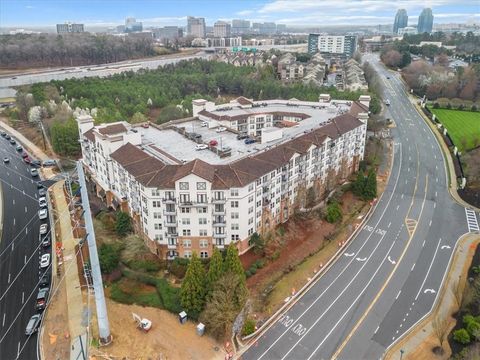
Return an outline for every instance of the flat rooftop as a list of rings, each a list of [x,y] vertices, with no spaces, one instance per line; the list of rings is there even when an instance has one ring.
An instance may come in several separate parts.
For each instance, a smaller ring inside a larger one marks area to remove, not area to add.
[[[287,106],[279,104],[273,104],[266,107],[241,109],[237,108],[221,111],[215,110],[210,112],[232,116],[246,114],[268,112],[295,112],[308,114],[309,117],[301,121],[295,126],[282,128],[283,132],[283,138],[263,144],[259,143],[245,144],[243,140],[237,140],[237,134],[227,130],[217,134],[215,128],[201,127],[202,121],[195,119],[171,125],[179,129],[184,128],[187,133],[193,132],[202,136],[202,143],[206,144],[215,139],[218,143],[217,148],[231,148],[231,156],[221,157],[215,152],[209,149],[201,150],[196,150],[197,143],[171,128],[161,129],[151,126],[147,128],[135,127],[142,135],[142,144],[145,150],[157,157],[167,164],[178,164],[196,159],[200,159],[211,164],[227,164],[285,142],[319,127],[326,123],[333,118],[348,112],[350,108],[350,102],[338,102],[332,103],[315,103],[316,108],[311,107],[313,103],[309,105]],[[296,100],[295,103],[303,103]]]

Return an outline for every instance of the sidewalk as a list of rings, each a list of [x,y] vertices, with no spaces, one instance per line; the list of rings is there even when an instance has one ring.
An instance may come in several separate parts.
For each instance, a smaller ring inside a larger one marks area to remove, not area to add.
[[[457,310],[457,306],[454,294],[451,290],[454,282],[458,280],[463,291],[467,278],[467,273],[476,249],[476,244],[480,243],[480,236],[475,234],[466,234],[461,237],[455,251],[451,266],[433,310],[429,316],[428,316],[416,326],[400,341],[395,344],[385,355],[384,359],[389,360],[399,360],[401,357],[400,349],[404,351],[402,360],[432,359],[430,358],[444,359],[448,359],[450,354],[447,339],[443,344],[446,353],[441,357],[436,357],[431,351],[432,348],[439,345],[438,340],[433,333],[432,323],[435,318],[448,321],[449,327],[449,332],[455,325],[455,319],[451,317],[452,313]]]
[[[78,336],[85,334],[86,330],[82,323],[84,308],[85,306],[80,285],[75,248],[77,241],[73,236],[69,209],[66,200],[63,189],[64,181],[60,181],[53,185],[50,191],[50,195],[55,206],[57,218],[56,237],[62,244],[62,251],[63,259],[59,259],[58,267],[61,269],[61,275],[55,283],[53,288],[58,288],[58,292],[52,300],[52,305],[48,310],[44,323],[45,333],[49,335],[49,339],[45,338],[41,339],[45,359],[57,359],[59,352],[58,346],[65,352],[65,344],[61,345],[62,340],[66,341],[68,352],[61,355],[68,359],[72,347]],[[61,279],[61,283],[57,282]]]

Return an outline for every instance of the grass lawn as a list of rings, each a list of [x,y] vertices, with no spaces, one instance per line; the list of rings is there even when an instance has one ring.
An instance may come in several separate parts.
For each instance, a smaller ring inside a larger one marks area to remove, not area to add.
[[[467,151],[475,147],[475,140],[480,138],[480,112],[475,112],[445,109],[430,109],[447,129],[455,144],[460,151]]]

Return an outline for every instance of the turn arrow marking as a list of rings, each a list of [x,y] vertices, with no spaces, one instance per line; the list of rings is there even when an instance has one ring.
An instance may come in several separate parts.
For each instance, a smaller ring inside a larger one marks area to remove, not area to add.
[[[355,253],[347,254],[349,253],[344,253],[344,256],[351,257],[355,255]]]
[[[424,293],[430,293],[434,294],[436,291],[432,289],[426,289],[425,288]]]
[[[362,262],[366,261],[367,258],[365,257],[366,258],[361,258],[357,257],[356,260]]]
[[[441,249],[450,249],[451,247],[447,245],[443,245],[442,247],[441,245]]]
[[[388,257],[388,261],[393,264],[396,264],[396,261],[392,260],[389,255]]]

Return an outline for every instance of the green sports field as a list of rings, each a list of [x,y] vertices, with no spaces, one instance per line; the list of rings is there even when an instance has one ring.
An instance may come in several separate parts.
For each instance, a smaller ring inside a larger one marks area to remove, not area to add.
[[[444,109],[429,109],[435,114],[437,119],[446,127],[448,132],[453,140],[455,144],[460,151],[467,151],[475,147],[475,145],[480,145],[480,112],[476,112]]]

